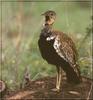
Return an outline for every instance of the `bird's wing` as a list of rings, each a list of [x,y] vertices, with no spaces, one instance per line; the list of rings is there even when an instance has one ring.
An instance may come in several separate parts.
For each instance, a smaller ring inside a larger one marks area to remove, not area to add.
[[[54,42],[54,46],[53,44],[55,51],[56,49],[57,54],[70,64],[72,66],[76,64],[77,56],[77,54],[74,43],[73,42],[67,35],[62,33],[63,34],[57,34]]]

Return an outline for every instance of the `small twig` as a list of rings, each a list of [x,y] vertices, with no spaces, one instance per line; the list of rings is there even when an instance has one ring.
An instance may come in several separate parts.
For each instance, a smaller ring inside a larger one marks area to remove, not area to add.
[[[28,67],[25,68],[24,77],[25,81],[28,82],[30,81],[30,73]]]
[[[42,75],[42,73],[41,72],[37,73],[31,80],[33,81],[37,76],[38,78],[38,75]]]
[[[23,87],[30,82],[30,73],[28,67],[28,65],[24,70],[24,71],[23,75],[24,73],[23,77],[22,82],[20,85],[21,88],[25,88]]]
[[[91,99],[90,98],[91,92],[92,92],[93,84],[91,84],[90,90],[88,94],[87,100]]]
[[[33,80],[39,75],[41,75],[40,71],[39,73],[38,73],[31,79]]]

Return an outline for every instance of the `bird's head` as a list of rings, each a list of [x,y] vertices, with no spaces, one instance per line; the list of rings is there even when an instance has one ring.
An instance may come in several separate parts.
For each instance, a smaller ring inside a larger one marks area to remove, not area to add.
[[[49,11],[51,10],[47,11],[46,12],[42,14],[45,18],[45,25],[48,25],[46,24],[51,25],[54,23],[56,17],[56,13],[53,11]]]

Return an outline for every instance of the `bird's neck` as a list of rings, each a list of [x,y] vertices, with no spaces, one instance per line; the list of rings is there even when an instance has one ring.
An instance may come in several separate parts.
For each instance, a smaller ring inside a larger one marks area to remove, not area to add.
[[[46,30],[47,34],[48,33],[52,31],[52,24],[48,24],[46,22],[43,29]]]
[[[52,25],[47,24],[45,23],[42,30],[41,31],[41,35],[45,37],[47,37],[51,35],[52,29]]]

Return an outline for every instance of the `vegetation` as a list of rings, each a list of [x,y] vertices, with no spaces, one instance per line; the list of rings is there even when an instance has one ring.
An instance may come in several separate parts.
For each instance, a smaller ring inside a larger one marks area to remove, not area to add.
[[[20,86],[20,85],[23,81],[25,69],[29,69],[27,70],[30,76],[31,80],[34,80],[41,77],[48,76],[53,76],[56,74],[56,70],[54,66],[47,64],[47,62],[43,60],[40,54],[38,47],[38,40],[41,28],[42,28],[43,20],[41,14],[47,10],[54,10],[57,14],[57,16],[56,21],[53,28],[64,32],[70,36],[74,41],[78,50],[79,54],[79,59],[78,61],[80,65],[81,74],[87,77],[92,78],[92,38],[91,40],[92,31],[86,31],[87,30],[92,30],[91,21],[91,7],[90,2],[80,2],[82,3],[76,2],[3,2],[1,7],[2,7],[2,14],[0,17],[0,23],[2,23],[2,37],[0,37],[2,40],[2,52],[0,52],[2,55],[2,68],[0,65],[1,76],[0,74],[1,79],[5,81],[10,89],[15,89],[15,88]]]

